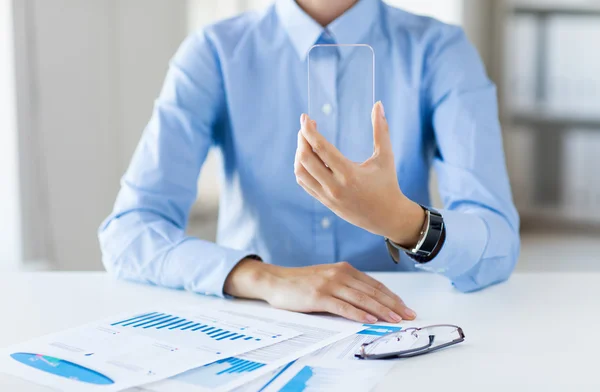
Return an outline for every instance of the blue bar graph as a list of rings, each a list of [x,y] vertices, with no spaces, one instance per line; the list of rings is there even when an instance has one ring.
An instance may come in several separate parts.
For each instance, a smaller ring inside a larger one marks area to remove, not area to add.
[[[205,324],[203,324],[172,315],[158,312],[151,312],[142,314],[112,323],[111,326],[159,330],[197,332],[202,333],[211,338],[219,341],[228,340],[235,340],[242,339],[246,341],[254,339],[258,341],[262,339],[242,334],[237,332],[219,328]],[[245,330],[245,328],[240,328],[240,330]]]
[[[171,329],[181,329],[186,326],[193,323],[192,321],[188,321],[184,320],[184,322],[179,324],[180,325],[174,325],[168,328]]]
[[[237,373],[250,372],[266,365],[263,363],[245,360],[239,358],[231,357],[232,358],[227,358],[217,361],[211,364],[205,366],[209,366],[215,364],[228,364],[229,367],[219,371],[214,374],[218,375],[229,373]]]
[[[171,316],[158,322],[152,323],[144,326],[143,328],[146,329],[153,327],[156,327],[163,324],[168,323],[176,319],[176,317]]]
[[[146,325],[153,323],[157,321],[163,320],[170,317],[169,315],[161,315],[163,316],[156,317],[142,321],[143,322],[136,322],[135,325],[131,325],[134,327],[138,327]],[[122,325],[125,326],[125,325],[126,324]]]
[[[144,317],[125,323],[121,324],[123,326],[127,326],[132,324],[136,324],[141,322],[145,322],[149,320],[154,320],[160,317],[163,314],[157,313],[159,314],[152,314],[148,316]]]
[[[217,340],[223,340],[228,338],[232,338],[230,337],[237,335],[236,333],[226,333],[225,335],[221,335]]]
[[[151,315],[155,314],[157,312],[154,312],[150,313],[139,315],[135,317],[117,322],[116,322],[110,325],[116,325],[126,323],[130,321],[143,319],[144,318]]]
[[[279,388],[279,392],[305,392],[319,390],[328,390],[333,386],[339,385],[345,376],[344,370],[340,369],[309,366],[303,366],[283,387]]]
[[[242,374],[251,372],[266,366],[266,364],[234,357],[230,357],[212,363],[183,373],[172,378],[178,381],[192,385],[201,386],[208,389],[213,389],[223,385],[238,377]]]
[[[311,380],[315,375],[315,369],[309,366],[305,366],[290,380],[280,389],[280,392],[301,392],[309,389],[309,384]]]
[[[175,318],[173,321],[166,323],[162,324],[159,328],[158,326],[157,329],[162,329],[175,324],[178,324],[183,320],[179,318]]]
[[[393,332],[397,332],[401,330],[401,327],[390,326],[371,324],[364,324],[362,325],[367,328],[359,332],[356,334],[363,335],[369,335],[382,336]]]

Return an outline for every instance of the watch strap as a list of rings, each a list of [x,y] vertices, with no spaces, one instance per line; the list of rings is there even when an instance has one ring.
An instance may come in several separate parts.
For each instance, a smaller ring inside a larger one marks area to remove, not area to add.
[[[395,243],[387,238],[385,240],[388,251],[396,264],[400,259],[400,251],[403,251],[417,262],[424,263],[434,258],[439,252],[445,240],[445,228],[442,215],[438,211],[421,206],[426,213],[426,218],[424,226],[421,232],[421,236],[417,244],[414,248],[410,249],[405,248]]]
[[[415,252],[409,252],[414,253],[419,256],[430,256],[435,249],[441,237],[442,232],[444,227],[444,223],[442,215],[439,212],[423,207],[428,213],[429,221],[428,228],[424,235],[424,238],[419,249]]]
[[[441,234],[439,241],[433,251],[429,256],[422,256],[414,255],[410,253],[406,254],[414,260],[421,264],[426,263],[434,259],[438,254],[440,250],[441,250],[446,238],[446,230],[445,226],[443,226]]]

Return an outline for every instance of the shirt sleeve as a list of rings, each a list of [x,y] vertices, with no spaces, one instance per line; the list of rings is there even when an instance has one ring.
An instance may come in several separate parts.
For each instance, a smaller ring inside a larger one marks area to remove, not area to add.
[[[444,206],[442,213],[446,227],[446,240],[438,255],[428,263],[418,264],[417,268],[439,273],[448,277],[459,291],[473,291],[508,279],[515,266],[520,249],[519,228],[519,217],[513,203],[504,157],[501,130],[498,117],[496,89],[487,76],[479,56],[460,28],[447,26],[445,31],[431,48],[425,65],[424,80],[426,103],[435,145],[434,165]]]
[[[225,115],[224,93],[218,60],[213,47],[203,33],[196,33],[187,38],[172,59],[164,85],[131,163],[121,182],[121,188],[112,213],[99,227],[99,238],[105,268],[120,278],[174,288],[181,288],[205,294],[223,296],[223,284],[229,273],[238,262],[249,254],[243,251],[219,246],[214,243],[187,236],[185,230],[190,209],[196,198],[199,172],[214,138],[215,129],[219,129]]]

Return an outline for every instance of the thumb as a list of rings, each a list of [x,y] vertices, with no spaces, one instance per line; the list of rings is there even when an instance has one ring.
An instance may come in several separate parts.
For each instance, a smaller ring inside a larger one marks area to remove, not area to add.
[[[393,156],[393,154],[389,132],[388,124],[386,119],[383,105],[381,101],[378,101],[373,107],[372,113],[371,115],[372,119],[373,131],[374,153],[381,156]]]

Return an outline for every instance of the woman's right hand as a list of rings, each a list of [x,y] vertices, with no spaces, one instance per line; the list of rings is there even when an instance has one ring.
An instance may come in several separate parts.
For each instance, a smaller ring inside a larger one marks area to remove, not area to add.
[[[400,322],[402,319],[413,320],[416,316],[415,312],[408,308],[400,298],[379,281],[356,269],[346,262],[305,267],[289,268],[272,265],[251,259],[243,259],[230,273],[225,283],[224,291],[233,296],[243,298],[260,299],[277,308],[300,312],[328,312],[356,321],[366,323],[373,323],[379,320],[394,323]]]

